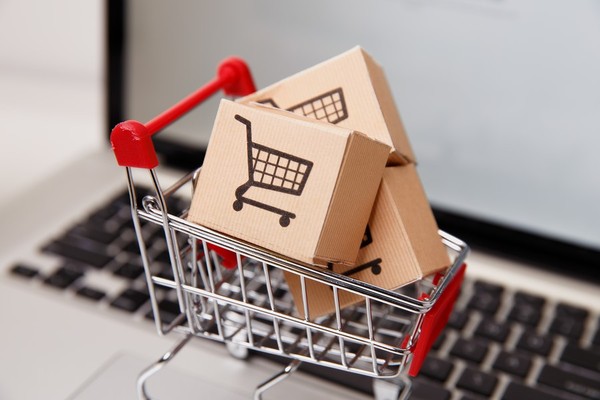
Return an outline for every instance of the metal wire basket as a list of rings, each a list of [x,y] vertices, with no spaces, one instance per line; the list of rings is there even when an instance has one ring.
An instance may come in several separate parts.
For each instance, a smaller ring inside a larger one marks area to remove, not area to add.
[[[292,362],[284,371],[258,387],[255,397],[260,398],[262,392],[294,371],[302,361],[378,378],[397,378],[408,374],[415,375],[429,347],[445,323],[457,295],[464,270],[463,263],[468,251],[466,244],[446,233],[440,231],[440,239],[452,256],[452,263],[446,270],[395,290],[386,290],[325,269],[297,262],[187,221],[187,210],[178,215],[170,214],[167,208],[167,200],[190,187],[200,170],[191,172],[169,188],[162,190],[155,168],[158,163],[151,147],[144,140],[189,109],[191,102],[198,103],[221,87],[229,94],[242,95],[255,90],[245,65],[240,59],[229,59],[222,64],[217,79],[146,125],[130,122],[118,125],[113,131],[111,138],[119,164],[125,166],[134,223],[157,329],[160,335],[174,331],[184,333],[184,339],[140,375],[138,386],[139,398],[147,399],[145,381],[170,360],[194,336],[226,343],[233,355],[244,356],[251,350],[288,357]],[[161,226],[172,269],[172,276],[158,276],[141,228],[142,222]],[[311,317],[306,287],[312,281],[328,286],[336,311],[326,316]],[[133,168],[147,169],[153,184],[154,194],[144,197],[140,204],[137,196]],[[180,314],[170,324],[163,323],[158,305],[160,300],[169,296],[177,298]],[[303,309],[298,314],[283,274],[293,274],[301,283]],[[347,292],[361,297],[362,301],[352,307],[340,308],[340,297]],[[403,390],[407,395],[410,385],[405,384]]]

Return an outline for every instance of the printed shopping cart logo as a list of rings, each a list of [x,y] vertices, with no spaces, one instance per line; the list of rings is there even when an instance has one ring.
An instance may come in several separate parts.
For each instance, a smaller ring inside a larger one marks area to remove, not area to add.
[[[309,117],[320,120],[325,120],[330,123],[336,124],[348,118],[348,113],[342,88],[338,88],[317,96],[298,104],[288,108],[286,110]],[[280,108],[273,99],[266,99],[258,102],[263,104],[267,104],[277,108]]]
[[[381,272],[381,268],[382,258],[377,258],[375,259],[355,267],[341,274],[343,275],[351,277],[365,270],[370,269],[373,275],[379,275]],[[371,244],[373,240],[369,226],[367,225],[360,247],[361,249]],[[333,264],[328,264],[328,269],[333,270]]]
[[[279,222],[282,227],[287,227],[292,219],[296,217],[294,213],[279,208],[244,196],[251,187],[256,187],[297,196],[301,196],[314,163],[296,156],[256,143],[252,142],[252,131],[251,122],[237,113],[234,118],[246,126],[247,144],[248,181],[237,188],[235,192],[236,199],[233,204],[233,210],[240,211],[245,203],[279,215]]]

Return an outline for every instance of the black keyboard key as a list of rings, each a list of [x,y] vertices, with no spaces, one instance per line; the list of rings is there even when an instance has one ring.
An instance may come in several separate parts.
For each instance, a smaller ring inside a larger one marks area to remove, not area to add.
[[[542,313],[541,309],[528,303],[523,302],[521,303],[515,303],[509,313],[508,318],[513,321],[532,327],[536,327],[539,322],[541,318]]]
[[[413,382],[412,392],[410,398],[412,400],[450,400],[451,392],[442,387],[430,382],[425,381],[421,379],[415,379]]]
[[[556,395],[550,393],[541,388],[537,388],[526,386],[520,383],[510,382],[508,386],[501,399],[506,400],[565,400],[564,397],[560,397]]]
[[[284,288],[272,286],[273,299],[282,299],[287,292]],[[256,290],[256,292],[261,294],[268,297],[268,289],[266,284],[261,284]],[[392,328],[396,329],[398,327],[398,323],[391,320]],[[377,326],[380,328],[384,328],[387,326],[384,326],[387,321],[382,321],[385,323],[379,323]]]
[[[77,290],[76,294],[81,297],[89,299],[94,301],[98,301],[102,299],[106,296],[106,293],[103,291],[89,287],[83,287],[78,290]]]
[[[103,224],[117,215],[122,207],[122,205],[118,204],[110,204],[94,212],[89,216],[88,221],[91,223],[102,225]]]
[[[165,250],[155,256],[154,259],[156,261],[171,265],[170,256],[168,250]],[[139,248],[138,251],[139,253]]]
[[[445,331],[442,331],[437,338],[433,344],[431,348],[434,350],[439,350],[442,346],[446,339],[447,335]]]
[[[284,298],[288,292],[289,291],[285,288],[281,287],[277,287],[274,291],[273,295],[275,299],[279,299],[280,300]],[[397,324],[396,327],[398,326]]]
[[[179,302],[167,299],[162,299],[158,304],[159,311],[161,320],[163,324],[167,325],[171,323],[180,313]],[[146,318],[150,319],[154,319],[153,311],[151,310],[147,313]]]
[[[256,290],[257,293],[264,295],[268,295],[268,289],[266,284],[261,284]]]
[[[600,347],[600,322],[599,320],[598,327],[598,328],[595,334],[592,339],[592,344],[596,346]]]
[[[114,219],[110,220],[107,226],[110,230],[119,234],[119,235],[126,231],[130,230],[133,231],[134,229],[134,224],[131,215],[127,213],[123,213],[123,216],[119,215],[119,217]],[[146,221],[140,220],[140,224],[144,227]]]
[[[504,323],[498,322],[492,319],[488,318],[483,318],[475,331],[475,335],[490,339],[499,342],[504,342],[507,338],[510,332],[509,326]]]
[[[12,267],[10,271],[13,275],[17,275],[17,276],[29,279],[33,278],[38,275],[39,275],[39,273],[38,269],[27,265],[22,264],[18,264],[13,267]]]
[[[493,368],[523,378],[527,375],[531,367],[532,363],[531,358],[524,355],[502,351],[498,356],[493,365]]]
[[[577,340],[581,337],[584,327],[584,321],[577,317],[573,317],[567,314],[557,314],[551,324],[550,329],[551,332],[559,335],[564,336],[570,339]]]
[[[578,320],[583,322],[589,315],[589,311],[583,308],[563,303],[561,303],[556,306],[556,314],[563,316],[567,316],[573,319]]]
[[[119,232],[111,232],[107,230],[100,228],[98,224],[88,222],[88,223],[76,226],[67,233],[67,237],[81,237],[93,240],[97,242],[102,244],[107,245],[111,243],[116,240],[119,236]]]
[[[450,361],[441,359],[433,356],[428,356],[423,363],[419,373],[423,374],[423,375],[441,382],[445,381],[451,373],[454,366]]]
[[[361,343],[355,342],[350,340],[346,340],[345,343],[345,350],[348,352],[355,354],[359,354],[359,352],[364,351],[365,346]],[[302,336],[306,334],[306,330],[301,328],[297,328],[295,327],[291,329],[293,334],[297,335]]]
[[[136,254],[140,254],[140,250],[138,241],[136,240],[138,239],[134,239],[122,247],[122,250],[131,253]]]
[[[103,268],[112,258],[109,256],[87,248],[79,247],[70,242],[60,241],[54,241],[45,247],[43,251],[58,255],[71,260],[87,264],[96,268]]]
[[[170,264],[169,265],[165,264],[161,264],[163,265],[160,265],[160,270],[156,275],[159,277],[169,280],[174,281],[174,277],[173,270]]]
[[[520,291],[515,293],[513,297],[515,304],[527,304],[539,310],[543,308],[546,302],[546,301],[543,297]]]
[[[128,262],[118,267],[114,272],[114,275],[122,277],[130,280],[134,280],[144,273],[144,268],[142,266]]]
[[[59,268],[53,273],[47,277],[44,281],[45,284],[55,287],[55,288],[64,289],[70,286],[77,280],[83,276],[83,272],[78,268],[68,265]]]
[[[570,343],[566,345],[566,346],[560,359],[561,361],[575,365],[595,372],[600,374],[600,350],[590,349],[583,349],[574,344]]]
[[[458,330],[462,330],[466,324],[469,318],[469,313],[465,310],[454,310],[451,314],[446,325],[452,328]]]
[[[600,399],[600,379],[582,374],[578,374],[577,370],[566,370],[554,366],[546,365],[543,368],[538,378],[538,382],[560,390],[590,399]]]
[[[517,349],[523,350],[544,356],[546,356],[549,354],[553,344],[553,339],[551,336],[543,335],[539,335],[534,332],[530,331],[525,331],[522,335],[517,344]]]
[[[497,384],[498,380],[494,375],[486,373],[476,369],[470,368],[466,368],[457,383],[457,387],[471,391],[484,396],[490,396],[493,392]]]
[[[468,304],[468,308],[477,310],[487,314],[495,314],[500,306],[501,297],[494,293],[490,292],[480,291],[482,292],[475,292],[471,298]]]
[[[478,280],[473,283],[473,290],[477,293],[481,293],[483,292],[495,295],[496,297],[500,297],[504,292],[504,288],[500,285],[485,281]]]
[[[111,302],[111,306],[128,312],[134,312],[140,308],[145,302],[149,300],[149,296],[147,293],[138,291],[134,289],[128,288],[119,295]]]
[[[486,355],[488,348],[487,344],[484,344],[483,342],[470,339],[459,338],[455,343],[451,349],[450,354],[468,361],[479,363],[483,360]]]

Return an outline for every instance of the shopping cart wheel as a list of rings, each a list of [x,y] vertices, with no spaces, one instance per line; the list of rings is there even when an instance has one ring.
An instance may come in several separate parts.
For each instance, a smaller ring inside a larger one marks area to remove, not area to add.
[[[233,209],[236,211],[240,211],[243,207],[243,202],[240,200],[235,200],[233,204]]]
[[[282,227],[286,227],[290,224],[290,220],[289,216],[285,215],[282,215],[279,220],[279,222]]]
[[[249,356],[249,350],[248,348],[232,342],[226,342],[226,347],[228,351],[233,357],[238,359],[243,360],[247,359]]]

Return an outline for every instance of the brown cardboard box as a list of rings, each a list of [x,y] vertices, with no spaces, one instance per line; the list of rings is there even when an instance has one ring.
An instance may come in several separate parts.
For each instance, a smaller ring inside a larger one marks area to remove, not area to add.
[[[392,147],[393,151],[390,155],[389,165],[398,165],[416,161],[382,68],[361,47],[355,47],[347,52],[296,74],[255,93],[238,100],[243,103],[260,102],[349,128],[357,130]]]
[[[414,165],[410,164],[403,166],[389,167],[385,169],[384,175],[355,266],[334,265],[333,271],[385,289],[394,289],[433,273],[450,265],[450,260],[437,232],[438,228]],[[310,318],[316,317],[334,311],[333,291],[330,287],[308,279],[306,283]],[[290,273],[286,273],[286,279],[300,315],[304,316],[302,296],[299,277]],[[339,290],[340,307],[348,306],[364,299],[350,292]]]
[[[300,116],[290,112],[259,105],[248,105],[222,100],[216,118],[206,156],[189,215],[191,221],[208,227],[303,262],[323,265],[333,262],[349,265],[355,262],[363,234],[380,184],[390,147],[354,130]]]

